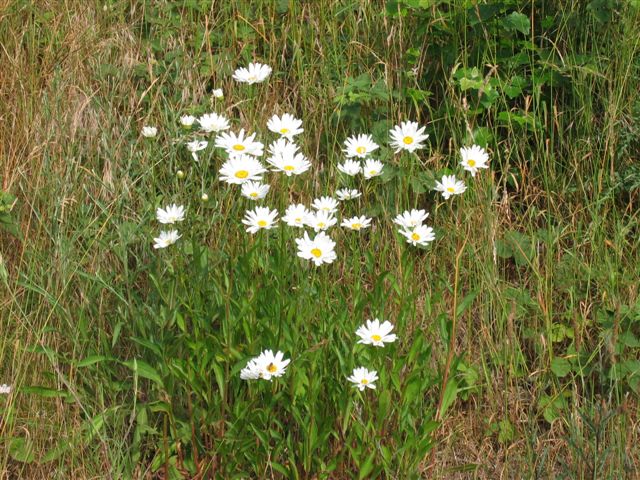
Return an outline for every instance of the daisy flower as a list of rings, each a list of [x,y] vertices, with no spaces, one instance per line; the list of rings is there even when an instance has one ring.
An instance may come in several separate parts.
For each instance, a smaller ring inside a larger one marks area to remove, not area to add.
[[[462,159],[460,164],[464,170],[469,171],[474,178],[479,169],[484,169],[488,168],[488,163],[489,157],[486,151],[481,146],[474,145],[469,148],[461,147],[460,152]]]
[[[362,167],[360,162],[355,160],[346,160],[345,162],[337,166],[338,170],[343,173],[350,176],[354,176],[362,171]]]
[[[272,152],[272,156],[266,161],[274,167],[276,171],[280,171],[289,177],[293,174],[298,175],[307,171],[311,165],[307,158],[301,153],[297,152],[298,148],[295,144],[287,142],[284,138],[269,147],[269,151]]]
[[[310,260],[317,266],[318,266],[324,263],[331,263],[337,258],[334,250],[335,246],[335,242],[327,235],[323,232],[318,233],[314,239],[310,239],[306,231],[303,238],[299,238],[295,240],[298,247],[298,256],[304,259]]]
[[[222,166],[219,171],[220,181],[224,181],[230,184],[242,184],[248,181],[262,180],[262,174],[267,171],[259,160],[247,155],[240,156],[228,159]]]
[[[393,221],[398,225],[406,229],[411,229],[415,227],[420,226],[429,215],[425,210],[412,209],[411,211],[406,211],[401,214],[397,215]]]
[[[371,153],[379,148],[379,147],[372,139],[371,135],[361,134],[362,135],[353,136],[346,139],[344,143],[345,147],[343,150],[347,158],[357,157],[360,158],[366,158]]]
[[[403,235],[407,239],[407,243],[410,243],[414,246],[418,245],[422,246],[426,246],[427,244],[435,239],[435,235],[433,229],[425,225],[421,225],[412,229],[404,230],[400,230],[399,233]]]
[[[176,229],[171,231],[161,231],[159,237],[154,238],[154,242],[153,248],[158,249],[165,248],[177,242],[177,240],[181,237]]]
[[[285,214],[281,219],[289,226],[303,228],[307,223],[307,221],[312,214],[303,204],[292,204],[286,209]]]
[[[284,359],[284,354],[279,351],[274,354],[272,350],[265,350],[257,357],[250,360],[245,368],[240,373],[241,378],[246,380],[259,379],[259,378],[270,381],[275,377],[279,377],[286,373],[286,368],[290,362],[290,359]]]
[[[301,128],[302,124],[302,121],[287,113],[285,113],[280,117],[274,115],[270,118],[267,124],[268,129],[273,132],[279,134],[283,137],[292,141],[294,136],[301,133],[305,130]]]
[[[241,191],[241,195],[251,200],[259,200],[264,198],[269,191],[271,185],[263,184],[258,181],[249,181],[242,184]]]
[[[424,148],[423,142],[427,139],[429,135],[424,133],[426,127],[419,127],[418,122],[403,122],[389,131],[391,139],[390,145],[395,151],[397,153],[403,150],[410,152],[414,152],[415,150]]]
[[[174,204],[168,206],[164,209],[158,208],[156,212],[156,217],[158,221],[163,224],[172,224],[176,222],[180,222],[184,220],[185,210],[183,206],[179,206]]]
[[[272,212],[268,207],[256,207],[253,211],[249,210],[245,212],[245,217],[241,222],[249,227],[245,230],[253,235],[262,229],[270,229],[276,227],[278,211],[274,209]]]
[[[192,126],[196,119],[194,116],[190,115],[180,116],[180,124],[184,127],[190,128]]]
[[[143,126],[142,130],[141,131],[142,135],[147,138],[151,138],[156,137],[158,131],[156,127],[150,126]]]
[[[186,144],[187,148],[191,153],[195,161],[199,161],[197,154],[197,152],[202,150],[206,148],[208,146],[208,142],[206,141],[201,141],[195,140]]]
[[[251,84],[263,82],[271,74],[272,70],[270,66],[258,63],[250,63],[247,68],[243,67],[237,69],[232,76],[236,81],[243,83]]]
[[[456,179],[455,175],[444,175],[441,181],[436,181],[435,190],[441,192],[443,197],[446,201],[448,199],[453,195],[462,194],[466,189],[464,182]]]
[[[207,133],[215,132],[218,133],[222,131],[230,129],[229,120],[225,117],[216,113],[210,113],[204,114],[198,118],[198,122],[202,130]]]
[[[213,97],[216,98],[221,99],[219,98],[224,98],[224,93],[222,89],[220,88],[218,89],[214,89],[212,92]]]
[[[333,215],[333,213],[327,211],[321,210],[316,212],[309,215],[306,222],[308,226],[312,228],[317,232],[329,229],[331,227],[337,223],[337,219]]]
[[[377,318],[373,320],[367,320],[365,325],[359,327],[355,333],[361,338],[357,343],[361,344],[377,346],[378,347],[384,347],[384,343],[393,343],[397,339],[396,335],[391,333],[394,327],[389,321],[384,321],[382,324]]]
[[[352,230],[358,231],[369,227],[371,223],[371,219],[364,216],[355,216],[349,219],[344,219],[341,224],[341,226]]]
[[[361,196],[361,194],[358,190],[343,188],[345,189],[340,189],[336,191],[336,195],[340,201],[350,200],[353,199],[357,198]]]
[[[216,147],[225,149],[229,156],[232,157],[243,155],[262,156],[264,146],[262,143],[254,141],[256,133],[245,136],[245,130],[241,129],[238,135],[237,135],[232,132],[226,133],[222,133],[216,138],[215,145]]]
[[[337,200],[327,196],[323,196],[314,200],[311,206],[315,209],[319,211],[323,211],[331,213],[335,213],[339,204]]]
[[[12,389],[11,386],[6,384],[2,384],[1,386],[0,384],[0,394],[2,394],[6,395],[10,394]]]
[[[360,391],[364,391],[366,388],[375,389],[376,387],[374,383],[378,378],[377,373],[375,370],[370,371],[363,367],[359,367],[354,369],[351,376],[347,378],[350,382],[354,383],[354,387],[358,388]]]
[[[383,166],[382,162],[377,160],[369,159],[365,161],[365,162],[362,168],[365,179],[369,179],[378,176],[382,173]]]

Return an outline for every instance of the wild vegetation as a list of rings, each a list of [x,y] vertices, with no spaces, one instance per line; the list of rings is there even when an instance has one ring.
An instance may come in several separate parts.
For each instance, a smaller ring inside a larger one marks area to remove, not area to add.
[[[638,394],[640,390],[640,208],[640,3],[636,0],[319,0],[202,0],[150,1],[6,0],[0,4],[0,373],[0,476],[4,478],[318,478],[527,478],[614,479],[640,477]],[[273,115],[293,114],[305,130],[294,138],[311,167],[302,174],[263,173],[269,192],[258,204],[280,212],[278,224],[249,234],[242,218],[257,205],[219,177],[228,154],[194,124],[188,129],[181,116],[225,115],[233,132],[250,131],[267,148],[279,137],[266,126]],[[326,232],[335,243],[335,260],[318,266],[297,255],[303,233],[281,219],[290,204],[310,204],[343,188],[359,190],[361,197],[339,203],[339,220],[365,215],[372,223],[358,232],[336,225]],[[367,133],[379,147],[371,156],[385,166],[373,179],[343,174],[345,139]],[[393,222],[396,215],[411,209],[423,209],[436,238],[425,246],[411,245]],[[159,249],[157,210],[174,203],[186,207],[176,243]],[[405,120],[426,127],[425,149],[395,152],[388,132]],[[488,167],[473,177],[460,166],[460,149],[474,144],[489,152]],[[391,322],[382,347],[358,343],[367,319]],[[263,83],[236,82],[234,71],[256,61],[273,69]],[[444,174],[465,181],[466,191],[446,199],[435,189]],[[248,362],[268,349],[285,355],[269,359],[270,382]],[[376,371],[375,388],[352,388],[362,378],[357,366]],[[144,126],[156,126],[156,136],[141,135]]]

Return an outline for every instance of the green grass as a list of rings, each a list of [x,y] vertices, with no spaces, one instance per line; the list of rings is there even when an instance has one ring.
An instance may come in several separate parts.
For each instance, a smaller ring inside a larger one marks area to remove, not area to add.
[[[0,381],[13,385],[12,395],[0,396],[0,478],[634,478],[639,475],[638,414],[640,324],[638,206],[640,133],[638,3],[632,0],[467,2],[450,0],[366,2],[318,1],[41,2],[22,0],[1,4],[0,166],[3,194],[0,204]],[[224,155],[210,146],[195,165],[183,144],[193,136],[179,128],[179,115],[210,111],[227,114],[234,127],[257,131],[265,145],[273,138],[264,125],[273,113],[291,112],[305,121],[300,145],[314,167],[296,179],[268,174],[271,190],[264,204],[283,212],[291,201],[306,203],[343,185],[361,189],[363,196],[344,207],[344,217],[362,213],[374,217],[373,228],[357,234],[336,227],[328,233],[337,241],[337,262],[316,268],[296,257],[295,240],[300,232],[284,226],[251,237],[239,222],[251,203],[216,177]],[[336,169],[344,139],[355,133],[373,133],[387,172],[375,180],[345,179]],[[478,173],[463,196],[445,202],[432,191],[435,178],[457,169],[459,147],[476,142],[491,151],[491,169]],[[390,221],[398,212],[416,207],[427,209],[438,238],[427,250],[406,245]],[[292,361],[285,375],[272,383],[240,381],[239,372],[250,358],[267,348],[280,349]],[[184,237],[170,249],[153,251],[152,239],[159,231],[154,209],[173,202],[188,206],[187,220],[178,227]],[[388,129],[404,119],[427,125],[428,147],[414,155],[395,155],[388,147]],[[356,344],[355,329],[373,316],[393,321],[400,340],[380,350]],[[274,67],[267,83],[247,87],[230,79],[234,69],[255,59]],[[378,389],[359,394],[345,379],[360,364],[379,371]],[[159,126],[158,139],[142,139],[139,129],[148,124]],[[213,100],[210,90],[221,87],[225,99]]]

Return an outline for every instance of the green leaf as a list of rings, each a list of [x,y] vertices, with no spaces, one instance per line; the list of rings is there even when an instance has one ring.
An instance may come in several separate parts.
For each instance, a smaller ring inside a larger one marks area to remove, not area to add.
[[[123,364],[131,369],[135,374],[139,376],[150,380],[154,382],[160,386],[160,387],[165,388],[161,377],[157,371],[147,363],[141,360],[134,359],[127,361],[123,362]]]
[[[451,378],[446,385],[443,397],[440,414],[440,418],[442,418],[447,410],[453,403],[457,397],[458,391],[458,386],[457,381],[453,378]]]
[[[551,363],[551,369],[555,376],[561,378],[567,375],[571,370],[571,366],[570,362],[566,359],[561,357],[554,357]]]
[[[529,18],[525,15],[521,13],[517,12],[512,12],[503,19],[503,24],[507,30],[516,31],[526,35],[530,34],[530,23]]]
[[[9,447],[9,455],[15,460],[19,462],[26,463],[30,463],[34,461],[33,445],[31,441],[24,438],[14,438],[10,440]]]
[[[478,291],[473,291],[468,293],[457,306],[456,311],[456,316],[459,317],[463,314],[466,309],[470,307],[478,294]]]
[[[106,356],[102,355],[91,355],[78,362],[77,365],[78,368],[86,367],[91,365],[105,361],[110,360],[110,358]]]
[[[71,395],[68,392],[50,388],[37,386],[27,386],[20,389],[21,393],[28,394],[32,394],[47,398],[67,398]]]

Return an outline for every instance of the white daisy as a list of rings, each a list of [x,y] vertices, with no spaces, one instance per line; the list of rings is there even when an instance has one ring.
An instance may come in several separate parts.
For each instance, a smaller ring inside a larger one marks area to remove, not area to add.
[[[187,148],[191,153],[195,161],[199,161],[199,159],[197,155],[197,152],[202,150],[206,148],[208,146],[208,142],[206,141],[201,141],[195,140],[186,144]]]
[[[418,123],[408,121],[396,126],[391,130],[389,131],[391,139],[390,145],[395,151],[397,153],[403,150],[414,152],[415,150],[424,148],[423,142],[427,139],[429,135],[424,133],[426,127],[419,127]]]
[[[340,189],[336,191],[336,195],[340,201],[350,200],[353,199],[357,198],[361,196],[361,194],[358,190],[354,189],[350,189],[344,188],[345,189]]]
[[[225,117],[216,113],[210,113],[204,114],[198,118],[198,122],[202,130],[207,133],[215,132],[217,133],[230,129],[229,120]]]
[[[368,345],[372,345],[383,348],[385,343],[392,343],[397,339],[396,335],[390,333],[394,327],[389,321],[384,321],[382,324],[377,318],[373,320],[367,320],[365,325],[359,327],[356,332],[356,333],[361,339],[356,343]]]
[[[168,206],[164,209],[158,208],[156,212],[156,217],[158,221],[163,224],[172,224],[176,222],[180,222],[184,220],[185,210],[183,206],[179,206],[174,204]]]
[[[474,177],[479,169],[484,169],[488,168],[489,155],[483,148],[477,145],[474,145],[469,148],[462,147],[460,151],[462,158],[460,165]]]
[[[222,89],[220,88],[218,89],[214,89],[212,92],[213,97],[219,99],[224,97],[224,93]]]
[[[370,371],[363,367],[359,367],[354,369],[351,376],[347,378],[350,382],[354,383],[354,387],[358,388],[360,391],[364,391],[366,388],[375,389],[376,387],[374,383],[378,378],[377,373],[375,370]]]
[[[151,138],[156,137],[158,131],[156,127],[150,126],[143,126],[141,132],[144,137]]]
[[[331,213],[336,213],[339,202],[331,197],[325,196],[320,197],[314,200],[311,206],[315,209],[319,211],[323,211]]]
[[[343,173],[350,176],[354,176],[362,171],[362,167],[360,162],[355,160],[346,160],[345,162],[337,166],[338,170]]]
[[[349,219],[344,219],[341,224],[341,226],[349,229],[358,231],[369,227],[371,223],[371,219],[364,216],[355,216]]]
[[[237,135],[232,132],[226,133],[222,133],[216,138],[215,145],[216,147],[225,149],[231,158],[232,157],[243,155],[262,156],[264,146],[262,143],[254,141],[256,133],[245,136],[245,131],[243,128]]]
[[[364,178],[369,179],[381,175],[383,167],[383,165],[381,161],[371,159],[367,159],[362,167]]]
[[[455,175],[444,175],[441,181],[436,181],[435,190],[440,192],[445,200],[449,199],[453,195],[462,194],[466,189],[464,182],[456,179]]]
[[[407,229],[411,229],[415,227],[420,226],[429,215],[425,210],[412,209],[411,211],[405,211],[401,214],[397,215],[393,221],[400,226]]]
[[[284,138],[273,144],[269,149],[273,155],[266,161],[274,167],[276,171],[280,171],[288,176],[301,174],[305,172],[310,168],[311,164],[305,156],[301,153],[297,152],[298,147],[295,144],[287,142]]]
[[[153,248],[158,249],[165,248],[177,242],[177,240],[181,237],[176,229],[171,231],[161,231],[159,237],[154,238],[154,242]]]
[[[279,134],[283,137],[292,141],[294,136],[301,133],[305,130],[301,128],[302,120],[295,118],[292,114],[285,113],[280,117],[273,115],[267,124],[268,129],[273,132]]]
[[[251,84],[263,82],[271,74],[272,70],[270,66],[258,63],[250,63],[247,68],[241,67],[234,72],[233,77],[236,81],[243,83]]]
[[[372,139],[371,135],[361,134],[362,135],[353,136],[344,141],[345,147],[343,150],[347,158],[357,157],[363,159],[379,148],[379,147]]]
[[[185,127],[191,127],[195,121],[196,119],[194,116],[190,115],[180,116],[180,124]]]
[[[412,245],[417,246],[415,245],[425,246],[429,243],[435,239],[435,234],[432,228],[425,225],[421,225],[411,229],[403,230],[399,230],[399,233],[406,237],[407,243],[411,243]]]
[[[241,191],[241,195],[251,200],[259,200],[265,198],[271,186],[267,184],[263,184],[258,181],[249,181],[242,184]]]
[[[2,384],[1,386],[0,384],[0,394],[2,394],[6,395],[10,394],[12,389],[10,385],[6,384]]]
[[[299,238],[295,240],[298,247],[298,256],[304,259],[310,260],[317,266],[318,266],[324,263],[331,263],[337,258],[334,250],[335,246],[335,242],[327,235],[323,232],[318,233],[314,239],[310,239],[306,231],[303,238]]]
[[[259,368],[257,363],[256,358],[252,358],[247,364],[240,372],[240,378],[244,380],[255,380],[260,378],[261,372],[260,368]]]
[[[317,232],[326,230],[333,226],[337,223],[337,219],[333,215],[333,213],[328,211],[320,210],[308,216],[306,221],[308,226],[312,228]]]
[[[258,159],[244,154],[243,156],[235,157],[228,159],[222,166],[219,172],[220,177],[220,181],[224,181],[230,184],[242,184],[248,181],[262,180],[262,174],[267,171]]]
[[[245,212],[245,217],[241,222],[249,227],[245,230],[253,235],[262,229],[270,229],[276,227],[278,213],[276,209],[270,211],[269,207],[256,207],[253,211],[249,210]]]
[[[242,370],[240,375],[242,379],[248,380],[261,378],[262,379],[270,381],[275,377],[279,377],[286,373],[286,368],[290,362],[290,359],[284,359],[284,354],[279,351],[274,354],[272,350],[265,350],[257,357],[249,361],[246,367]]]
[[[309,218],[313,214],[302,204],[292,204],[286,209],[285,214],[281,219],[289,226],[297,227],[302,228],[306,225]]]

